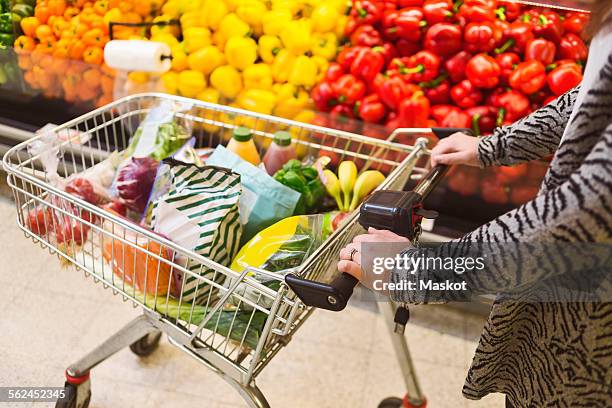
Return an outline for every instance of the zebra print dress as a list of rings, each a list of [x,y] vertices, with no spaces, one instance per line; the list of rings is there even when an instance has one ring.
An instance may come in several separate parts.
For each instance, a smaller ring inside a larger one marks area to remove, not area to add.
[[[515,407],[612,407],[612,304],[599,302],[522,302],[503,293],[519,287],[536,287],[543,281],[564,275],[575,269],[583,257],[571,256],[560,263],[548,256],[535,260],[528,257],[504,259],[503,264],[487,268],[479,279],[483,288],[498,295],[485,326],[463,389],[464,397],[478,399],[492,392],[504,393]],[[612,237],[612,56],[610,56],[594,84],[585,95],[579,110],[568,124],[578,89],[573,90],[513,125],[498,129],[492,136],[481,139],[478,149],[479,159],[483,166],[517,164],[555,154],[537,197],[531,201],[441,248],[457,257],[457,245],[484,242],[500,244],[511,243],[562,242],[571,243],[610,243]],[[399,290],[390,295],[396,300],[411,303],[425,303],[432,299],[421,293]],[[391,282],[411,279],[407,271],[396,270],[391,273]],[[603,266],[610,272],[609,261]]]

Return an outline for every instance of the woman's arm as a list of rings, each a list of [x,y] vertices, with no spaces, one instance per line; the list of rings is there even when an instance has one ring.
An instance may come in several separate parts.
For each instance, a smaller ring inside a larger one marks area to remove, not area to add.
[[[612,184],[610,177],[612,170],[612,123],[605,131],[582,164],[566,182],[471,232],[462,238],[440,246],[435,251],[434,256],[458,258],[484,252],[488,255],[485,269],[468,271],[460,275],[433,270],[418,270],[414,275],[405,270],[393,270],[390,282],[454,279],[458,282],[466,280],[470,293],[492,293],[510,291],[519,287],[572,271],[587,271],[604,267],[610,268],[612,235]],[[434,300],[436,294],[423,291],[396,291],[391,296],[396,300],[414,303],[426,303]],[[425,250],[409,249],[409,257],[419,256]]]
[[[481,138],[478,147],[478,159],[481,166],[504,165],[514,165],[542,158],[554,152],[557,148],[572,111],[579,88],[578,86],[549,104],[511,125],[495,129],[493,135]]]

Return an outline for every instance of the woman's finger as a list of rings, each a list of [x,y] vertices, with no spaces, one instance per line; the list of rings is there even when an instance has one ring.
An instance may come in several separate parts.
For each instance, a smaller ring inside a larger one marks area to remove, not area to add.
[[[343,260],[354,261],[361,265],[361,253],[359,244],[352,243],[343,248],[340,252],[340,259]]]
[[[345,260],[340,260],[342,261],[339,261],[337,266],[339,271],[345,273],[347,273],[353,276],[359,280],[360,280],[362,276],[362,272],[361,268],[357,263]]]
[[[368,233],[372,235],[379,235],[387,237],[392,239],[395,241],[409,241],[408,239],[397,234],[389,230],[379,230],[371,227],[368,229]]]
[[[450,153],[438,155],[435,156],[433,154],[431,158],[432,165],[443,164],[447,165],[460,164],[467,164],[469,161],[469,152],[456,152]]]

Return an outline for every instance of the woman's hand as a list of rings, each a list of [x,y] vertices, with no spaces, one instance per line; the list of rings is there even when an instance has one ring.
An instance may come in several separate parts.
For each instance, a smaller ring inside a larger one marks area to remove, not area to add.
[[[456,133],[446,138],[441,139],[431,152],[431,160],[432,166],[439,164],[451,165],[456,164],[462,164],[479,167],[478,152],[478,147],[479,139],[462,133]]]
[[[368,234],[357,235],[353,240],[353,241],[340,251],[340,260],[338,263],[338,270],[341,272],[348,273],[360,280],[362,279],[363,275],[361,264],[361,253],[362,243],[383,243],[387,242],[392,243],[405,243],[407,247],[411,245],[410,240],[387,230],[379,230],[372,228],[368,228]]]

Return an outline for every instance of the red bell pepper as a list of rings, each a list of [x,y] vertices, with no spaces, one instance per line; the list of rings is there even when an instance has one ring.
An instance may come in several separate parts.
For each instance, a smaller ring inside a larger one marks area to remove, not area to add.
[[[378,94],[383,102],[392,110],[397,110],[401,101],[410,95],[410,89],[400,76],[391,76],[389,77],[385,77],[377,87]]]
[[[452,11],[453,7],[453,4],[451,0],[426,0],[423,6],[423,11],[425,19],[428,24],[432,25],[438,23],[444,22],[448,22],[452,21],[454,15]]]
[[[364,0],[366,1],[356,1],[354,2],[351,10],[350,15],[355,22],[359,25],[367,24],[370,25],[375,24],[382,19],[383,9],[381,3],[372,1]]]
[[[412,7],[419,7],[423,6],[424,0],[397,0],[396,3],[397,3],[397,7],[401,8]]]
[[[466,67],[466,76],[473,85],[480,88],[491,89],[498,85],[501,72],[501,68],[493,57],[483,53],[481,53],[473,57],[468,63]]]
[[[565,17],[565,20],[563,20],[563,27],[565,31],[579,35],[583,33],[585,27],[589,20],[589,16],[587,13],[573,12],[568,12]]]
[[[441,122],[445,117],[449,115],[452,110],[461,111],[461,109],[455,106],[446,104],[438,105],[431,106],[430,113],[431,117],[433,117],[437,122]]]
[[[457,107],[451,106],[452,109],[449,109],[446,113],[438,122],[440,127],[453,128],[470,128],[470,118],[468,114]],[[443,104],[438,106],[444,106]]]
[[[424,44],[424,48],[442,57],[447,57],[459,52],[462,48],[462,33],[460,28],[456,24],[446,23],[437,23],[430,27],[425,34]]]
[[[351,120],[354,116],[354,108],[344,105],[337,105],[331,110],[330,115],[330,126],[336,129],[349,132],[354,132],[358,131],[358,125],[356,121]]]
[[[483,99],[483,95],[481,91],[477,88],[468,80],[463,80],[458,84],[451,88],[451,97],[455,104],[460,107],[464,109],[474,107],[480,104]]]
[[[319,111],[326,112],[330,111],[337,103],[336,97],[336,93],[332,87],[330,82],[324,81],[315,86],[312,90],[311,95],[313,101],[316,107]]]
[[[361,51],[363,49],[367,47],[355,46],[350,47],[346,47],[342,48],[338,54],[336,60],[341,66],[345,71],[349,71],[354,61]]]
[[[423,82],[418,85],[423,89],[426,97],[430,100],[432,104],[440,105],[438,104],[446,104],[450,102],[450,84],[447,79],[447,75],[444,74],[431,81],[427,82]]]
[[[415,128],[427,126],[428,119],[430,111],[430,103],[422,91],[416,91],[409,98],[405,99],[400,103],[398,115],[399,121],[402,126]]]
[[[509,78],[515,68],[520,62],[520,55],[513,53],[503,53],[496,56],[496,60],[500,67],[501,71],[500,77],[500,81],[503,85],[507,85],[509,82]]]
[[[581,68],[576,64],[567,63],[553,69],[548,75],[547,80],[549,87],[554,94],[558,96],[563,94],[581,83],[583,77]]]
[[[476,53],[481,52],[490,52],[495,48],[502,39],[503,33],[493,22],[483,22],[479,23],[469,23],[464,31],[465,49],[470,52]]]
[[[395,44],[397,51],[399,56],[404,57],[408,57],[414,54],[420,50],[421,46],[419,42],[410,41],[401,37]]]
[[[386,114],[386,108],[377,94],[371,94],[356,103],[355,108],[358,112],[358,116],[366,122],[373,123],[378,123],[383,120]]]
[[[534,94],[544,87],[547,79],[545,66],[539,61],[535,60],[531,60],[519,64],[509,79],[510,86],[514,89],[518,90],[528,95]]]
[[[583,61],[587,58],[588,54],[588,49],[583,40],[577,35],[572,33],[568,33],[560,40],[559,47],[559,57],[563,59],[570,59],[576,61]]]
[[[350,73],[356,77],[362,79],[367,83],[372,82],[374,78],[381,70],[385,64],[385,60],[383,54],[375,49],[381,47],[377,47],[373,49],[365,48],[361,50],[351,65]]]
[[[534,33],[537,37],[541,37],[556,43],[560,41],[564,31],[561,19],[558,13],[550,11],[545,11],[538,14],[536,18],[532,18],[531,22],[534,26]]]
[[[352,45],[356,46],[360,46],[371,47],[382,44],[382,39],[380,33],[371,25],[361,25],[351,34],[350,39]]]
[[[521,4],[517,3],[507,2],[495,10],[495,14],[499,20],[504,21],[512,22],[516,20],[521,14],[523,8]]]
[[[473,57],[471,54],[465,51],[461,51],[452,57],[445,61],[444,65],[445,69],[449,75],[452,82],[459,82],[465,79],[465,69],[469,60]]]
[[[340,104],[344,104],[352,107],[358,100],[362,99],[365,94],[366,88],[364,82],[358,79],[353,75],[349,74],[345,74],[332,84],[332,88],[337,96],[337,99]]]
[[[325,81],[332,83],[342,76],[345,72],[342,66],[338,63],[334,62],[330,63],[325,75],[324,80]]]
[[[466,114],[470,117],[470,124],[468,127],[472,128],[476,136],[492,133],[496,126],[498,112],[497,108],[489,106],[478,106],[466,110]]]
[[[422,9],[412,8],[409,8],[396,11],[390,11],[386,13],[383,19],[383,32],[386,38],[390,40],[394,40],[402,38],[406,40],[415,42],[420,40],[422,34],[421,29],[427,25],[427,23],[424,19],[424,15]]]
[[[375,50],[383,55],[385,61],[385,65],[389,64],[390,61],[395,58],[399,56],[397,49],[392,43],[387,42],[382,45],[383,46],[378,46],[373,49]]]
[[[515,21],[508,26],[508,27],[504,32],[504,44],[495,50],[496,55],[509,51],[520,53],[523,53],[528,43],[535,38],[533,32],[533,26],[528,23],[520,21]]]
[[[459,16],[465,18],[469,22],[473,22],[494,21],[496,18],[495,10],[497,6],[497,0],[465,0],[459,10]]]
[[[528,43],[525,52],[525,58],[527,61],[532,60],[536,60],[541,62],[545,65],[551,64],[554,60],[556,53],[556,47],[554,43],[550,41],[546,40],[542,38],[538,38],[533,40]]]
[[[492,94],[489,99],[489,103],[493,106],[499,108],[498,120],[497,121],[497,126],[499,126],[512,123],[528,114],[531,107],[529,99],[523,94],[515,90],[511,90]]]
[[[410,82],[417,83],[430,81],[438,76],[441,60],[439,56],[429,51],[420,51],[409,58],[408,61],[406,75],[406,79]]]

